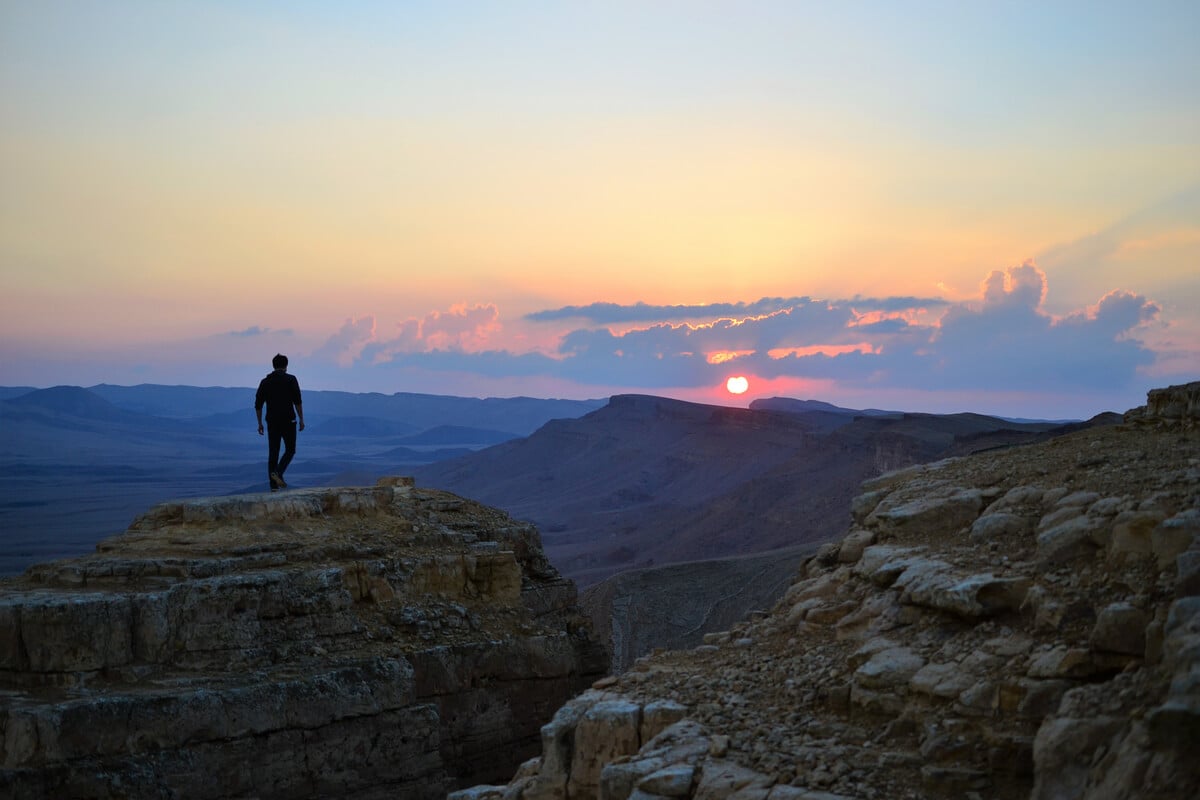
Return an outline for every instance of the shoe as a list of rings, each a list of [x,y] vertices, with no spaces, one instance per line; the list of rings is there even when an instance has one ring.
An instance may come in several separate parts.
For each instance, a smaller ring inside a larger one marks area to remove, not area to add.
[[[270,476],[273,488],[287,488],[287,484],[279,473],[271,473]]]

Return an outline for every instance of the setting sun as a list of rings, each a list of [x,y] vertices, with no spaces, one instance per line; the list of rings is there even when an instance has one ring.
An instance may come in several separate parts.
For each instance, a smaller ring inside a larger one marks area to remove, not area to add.
[[[741,394],[747,391],[749,387],[748,379],[743,376],[735,376],[729,378],[726,383],[726,387],[729,392],[733,394]]]

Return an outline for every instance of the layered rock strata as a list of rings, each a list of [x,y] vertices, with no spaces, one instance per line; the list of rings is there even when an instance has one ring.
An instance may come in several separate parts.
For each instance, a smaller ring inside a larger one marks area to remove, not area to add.
[[[95,555],[32,567],[23,577],[0,582],[0,796],[30,798],[188,797],[192,798],[329,796],[439,798],[455,787],[508,776],[519,762],[537,751],[539,729],[561,704],[604,672],[607,658],[577,610],[575,588],[546,562],[536,530],[497,511],[443,492],[413,488],[409,479],[386,479],[373,488],[303,490],[166,503],[138,518],[126,533],[102,542]]]
[[[571,702],[542,731],[543,755],[526,763],[507,786],[478,786],[452,797],[545,800],[561,798],[738,798],[742,800],[847,800],[851,798],[1193,798],[1200,795],[1200,438],[1186,406],[1172,400],[1129,416],[1137,425],[1089,429],[1045,443],[905,469],[868,482],[854,504],[850,533],[805,563],[795,583],[771,612],[756,615],[692,650],[655,653]]]

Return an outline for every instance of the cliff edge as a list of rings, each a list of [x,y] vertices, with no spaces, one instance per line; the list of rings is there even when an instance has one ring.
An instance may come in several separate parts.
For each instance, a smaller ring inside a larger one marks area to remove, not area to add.
[[[607,677],[561,709],[542,731],[543,750],[504,787],[480,786],[454,793],[455,800],[522,800],[660,798],[791,800],[1059,798],[1192,800],[1200,792],[1200,388],[1196,383],[1151,392],[1148,406],[1128,412],[1122,425],[1089,428],[1043,443],[912,467],[867,481],[852,506],[852,526],[842,541],[821,547],[774,608],[705,638],[704,646],[646,656],[620,677]]]
[[[444,492],[414,488],[410,479],[384,479],[374,488],[313,489],[174,502],[156,506],[90,556],[33,566],[22,577],[0,581],[0,796],[31,798],[189,797],[194,798],[329,796],[439,798],[455,787],[507,777],[519,761],[537,752],[539,729],[561,704],[606,671],[606,655],[577,609],[575,588],[545,560],[537,530],[498,511]]]

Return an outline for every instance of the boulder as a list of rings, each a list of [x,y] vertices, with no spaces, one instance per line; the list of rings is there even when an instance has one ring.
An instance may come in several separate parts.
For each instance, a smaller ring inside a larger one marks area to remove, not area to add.
[[[567,787],[568,795],[576,797],[598,796],[602,767],[619,757],[635,754],[640,746],[641,707],[635,703],[621,699],[601,700],[590,707],[579,720],[575,728],[573,753]]]
[[[1126,602],[1109,604],[1100,612],[1090,638],[1091,647],[1097,650],[1139,656],[1145,654],[1146,644],[1146,634],[1150,619],[1146,612]]]
[[[1160,568],[1166,568],[1173,565],[1176,558],[1194,545],[1200,545],[1200,509],[1191,508],[1161,522],[1151,533],[1151,548]]]
[[[838,560],[843,563],[853,563],[858,561],[861,557],[865,548],[875,542],[875,533],[869,530],[859,529],[848,534],[842,541],[838,553]]]
[[[982,492],[978,489],[958,487],[943,487],[938,493],[910,498],[903,496],[897,498],[897,492],[890,495],[863,521],[866,527],[876,529],[882,536],[896,535],[908,530],[918,530],[927,535],[941,535],[952,534],[970,526],[978,516],[984,505]]]

